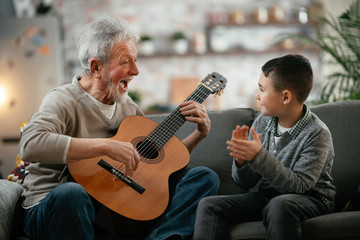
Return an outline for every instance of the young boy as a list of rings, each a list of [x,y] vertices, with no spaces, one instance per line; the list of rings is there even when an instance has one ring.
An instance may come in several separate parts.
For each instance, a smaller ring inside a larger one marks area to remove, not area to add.
[[[284,239],[289,240],[302,239],[301,228],[301,223],[307,219],[332,212],[334,208],[334,201],[336,190],[330,174],[333,163],[334,151],[330,132],[326,126],[304,103],[310,93],[313,82],[312,68],[308,60],[300,55],[288,55],[268,61],[262,68],[262,73],[259,80],[259,88],[256,94],[256,99],[260,102],[261,113],[254,122],[248,139],[248,126],[237,126],[233,132],[232,137],[227,143],[230,154],[233,158],[232,176],[234,180],[241,188],[250,189],[260,180],[259,191],[242,194],[207,197],[201,200],[198,206],[193,240],[204,239],[225,239],[229,238],[228,226],[233,223],[255,221],[262,220],[266,228],[266,239],[280,240]]]

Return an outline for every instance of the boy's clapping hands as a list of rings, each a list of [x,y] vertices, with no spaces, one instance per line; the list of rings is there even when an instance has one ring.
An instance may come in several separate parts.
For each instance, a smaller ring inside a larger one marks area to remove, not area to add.
[[[262,146],[260,139],[261,139],[261,135],[256,132],[254,127],[251,128],[251,133],[254,140],[248,140],[248,135],[249,127],[245,125],[241,126],[237,125],[233,131],[231,140],[226,142],[228,146],[227,148],[230,152],[230,156],[234,157],[238,167],[242,166],[246,161],[250,161],[254,159],[254,158],[258,153],[261,150]]]

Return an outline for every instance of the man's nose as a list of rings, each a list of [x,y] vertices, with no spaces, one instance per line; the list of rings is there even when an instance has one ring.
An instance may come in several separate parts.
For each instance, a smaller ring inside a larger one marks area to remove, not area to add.
[[[137,76],[139,74],[139,70],[136,63],[134,61],[130,70],[130,74],[133,76]]]

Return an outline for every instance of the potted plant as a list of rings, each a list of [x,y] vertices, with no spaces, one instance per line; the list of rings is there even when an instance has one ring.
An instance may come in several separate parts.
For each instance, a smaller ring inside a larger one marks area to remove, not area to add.
[[[330,75],[326,79],[322,88],[319,101],[320,103],[353,99],[360,99],[360,40],[360,0],[355,0],[343,14],[336,18],[329,14],[329,16],[317,17],[323,25],[323,30],[315,35],[311,36],[304,34],[299,34],[295,35],[298,39],[312,43],[319,47],[324,53],[329,55],[331,59],[330,64],[340,66],[340,70],[336,70]]]
[[[154,54],[155,49],[154,42],[151,36],[149,35],[143,35],[142,34],[141,39],[139,46],[139,52],[140,54],[148,56]]]
[[[171,40],[172,38],[174,52],[178,54],[185,54],[188,50],[188,42],[186,36],[181,32],[176,32],[172,35]]]

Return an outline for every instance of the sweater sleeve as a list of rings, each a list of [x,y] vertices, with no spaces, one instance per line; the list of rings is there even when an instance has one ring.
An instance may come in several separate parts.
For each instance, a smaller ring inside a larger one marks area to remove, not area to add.
[[[233,160],[232,169],[232,177],[235,183],[240,187],[246,190],[247,190],[255,186],[258,181],[259,181],[260,177],[250,166],[246,163],[241,167],[240,168],[236,166],[235,160]]]
[[[278,159],[263,147],[255,158],[249,164],[252,168],[275,187],[279,191],[283,193],[287,192],[296,193],[305,193],[314,187],[318,182],[321,175],[326,173],[326,166],[333,160],[333,153],[331,135],[327,128],[320,128],[316,125],[318,128],[314,128],[298,136],[296,140],[287,144],[284,148],[286,153],[292,156],[294,159]],[[288,161],[290,162],[289,166],[284,166],[284,161]]]
[[[42,162],[65,163],[65,159],[64,156],[68,148],[69,140],[70,137],[65,135],[67,121],[66,116],[71,114],[71,105],[75,106],[75,104],[71,104],[71,101],[66,101],[63,96],[59,97],[59,91],[52,91],[46,95],[37,113],[36,112],[29,123],[25,128],[19,144],[19,154],[24,161],[33,162]]]

